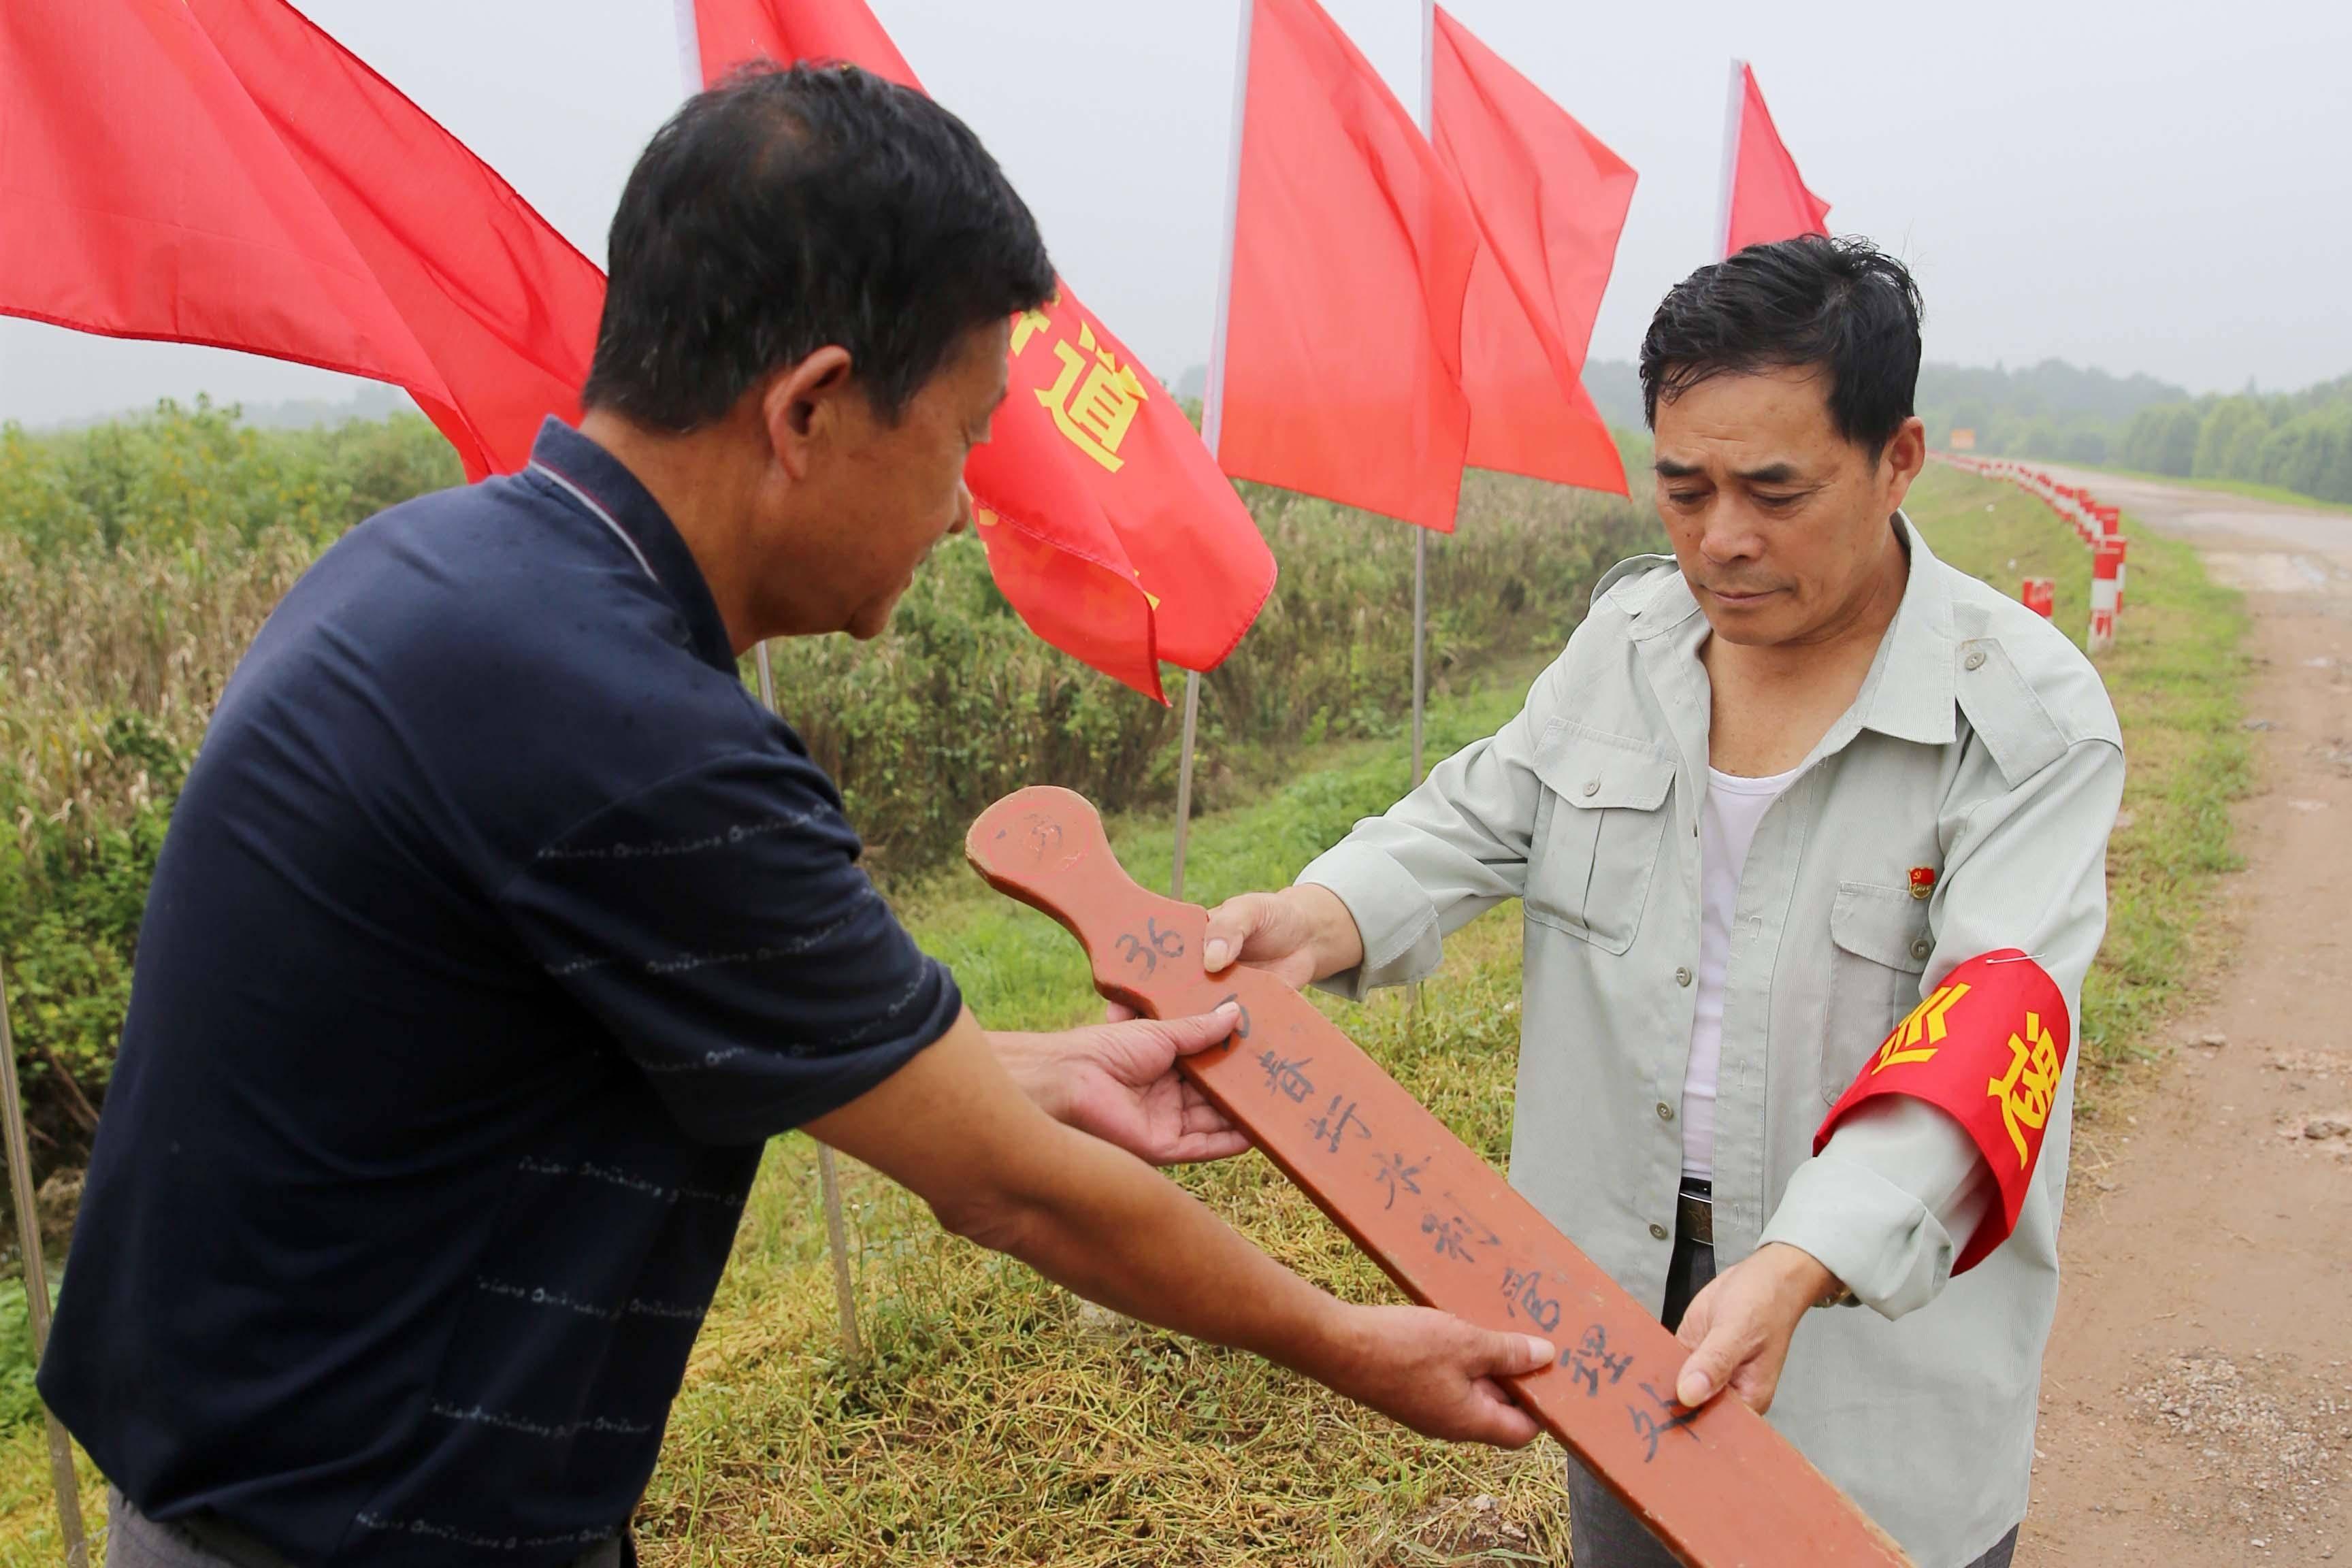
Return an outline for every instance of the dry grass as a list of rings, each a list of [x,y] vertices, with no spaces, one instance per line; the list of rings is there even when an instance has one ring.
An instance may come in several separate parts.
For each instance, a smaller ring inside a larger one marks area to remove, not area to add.
[[[0,531],[0,767],[15,774],[19,834],[28,850],[36,817],[87,832],[119,821],[149,797],[150,784],[108,742],[110,721],[123,711],[143,714],[174,747],[194,748],[223,687],[259,624],[313,556],[308,542],[277,533],[238,550],[137,551],[108,555],[73,553],[42,560],[24,538]]]
[[[676,1410],[661,1474],[640,1518],[648,1562],[667,1564],[1020,1563],[1087,1564],[1401,1563],[1457,1561],[1455,1546],[1481,1540],[1541,1563],[1565,1560],[1566,1523],[1556,1448],[1509,1455],[1430,1443],[1267,1363],[1094,1313],[1020,1267],[941,1236],[919,1202],[863,1171],[849,1183],[866,1360],[853,1366],[832,1353],[833,1311],[817,1228],[811,1146],[796,1136],[775,1144],[746,1221],[746,1235]],[[1517,927],[1507,912],[1487,918],[1458,939],[1447,976],[1425,988],[1421,1030],[1400,996],[1349,1012],[1350,1032],[1448,1122],[1499,1164],[1507,1143],[1517,1001]],[[1255,1155],[1186,1177],[1187,1184],[1279,1259],[1350,1300],[1392,1300],[1378,1272],[1271,1166]],[[1075,991],[1067,1011],[1083,1016],[1093,1004]],[[1511,1560],[1473,1544],[1480,1563]]]

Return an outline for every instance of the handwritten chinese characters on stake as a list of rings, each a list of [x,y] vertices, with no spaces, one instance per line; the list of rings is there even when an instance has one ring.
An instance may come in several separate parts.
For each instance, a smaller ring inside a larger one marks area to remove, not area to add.
[[[1199,967],[1206,913],[1138,887],[1117,864],[1092,806],[1070,791],[1032,787],[1002,800],[975,822],[966,843],[971,863],[998,889],[1054,915],[1086,946],[1099,992],[1151,1017],[1202,1014],[1229,1000],[1244,1008],[1242,1026],[1226,1044],[1185,1058],[1182,1070],[1411,1298],[1492,1329],[1543,1334],[1560,1348],[1555,1364],[1511,1383],[1513,1395],[1624,1501],[1683,1562],[1696,1568],[1888,1568],[1907,1563],[1900,1549],[1755,1414],[1727,1397],[1692,1410],[1671,1394],[1685,1352],[1644,1304],[1632,1299],[1304,997],[1265,973],[1238,967],[1213,978]],[[2037,1062],[2030,1041],[2008,1092],[2030,1113]]]

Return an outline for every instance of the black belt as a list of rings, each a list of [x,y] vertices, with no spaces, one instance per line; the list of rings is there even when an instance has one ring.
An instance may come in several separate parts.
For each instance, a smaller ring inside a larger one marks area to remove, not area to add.
[[[215,1514],[202,1511],[173,1522],[205,1552],[238,1568],[293,1568],[293,1563],[272,1547]]]
[[[1694,1245],[1713,1247],[1712,1221],[1711,1182],[1685,1177],[1678,1194],[1676,1217],[1678,1237]]]

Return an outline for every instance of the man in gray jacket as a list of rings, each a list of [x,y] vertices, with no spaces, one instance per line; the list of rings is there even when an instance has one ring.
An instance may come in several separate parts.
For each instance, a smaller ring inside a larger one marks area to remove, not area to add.
[[[1591,614],[1513,720],[1307,867],[1290,890],[1238,897],[1213,913],[1205,954],[1213,969],[1234,959],[1353,996],[1433,973],[1444,934],[1507,898],[1525,900],[1525,1016],[1511,1169],[1514,1184],[1693,1347],[1676,1390],[1691,1405],[1728,1389],[1770,1418],[1928,1568],[2006,1564],[2026,1505],[2041,1359],[2054,1305],[2077,999],[2105,929],[2105,851],[2124,783],[2119,728],[2096,672],[2066,637],[2025,608],[1937,560],[1899,509],[1927,455],[1913,397],[1920,353],[1918,294],[1904,268],[1864,244],[1811,237],[1746,250],[1672,290],[1647,331],[1640,368],[1655,443],[1655,498],[1675,553],[1622,563],[1596,587]],[[1574,1557],[1581,1568],[1671,1561],[1590,1476],[1570,1466]]]

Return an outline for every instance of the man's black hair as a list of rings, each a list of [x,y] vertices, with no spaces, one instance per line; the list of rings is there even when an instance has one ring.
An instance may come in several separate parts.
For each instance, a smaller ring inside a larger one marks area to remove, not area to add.
[[[1055,289],[1054,270],[1034,216],[969,127],[921,94],[850,66],[751,66],[689,100],[653,138],[630,175],[609,234],[609,288],[583,401],[656,429],[681,433],[712,423],[762,377],[829,344],[849,352],[852,375],[881,418],[894,420],[971,329],[1045,303]]]
[[[1717,375],[1789,367],[1815,367],[1822,375],[1832,425],[1841,437],[1878,455],[1913,412],[1921,352],[1921,299],[1909,270],[1864,239],[1808,237],[1747,247],[1720,263],[1701,268],[1668,292],[1645,333],[1639,361],[1646,421],[1654,429],[1657,405]]]

